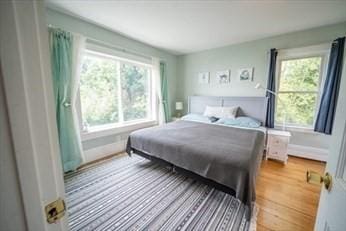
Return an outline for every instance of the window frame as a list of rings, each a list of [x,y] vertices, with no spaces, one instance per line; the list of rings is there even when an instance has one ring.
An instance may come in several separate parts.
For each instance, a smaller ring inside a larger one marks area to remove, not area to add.
[[[76,102],[76,109],[79,122],[81,138],[82,141],[93,139],[100,137],[124,133],[132,131],[138,129],[153,126],[158,124],[158,120],[157,103],[158,99],[155,96],[155,86],[153,74],[153,66],[150,60],[144,60],[139,56],[137,61],[132,54],[128,59],[124,53],[124,57],[118,56],[119,52],[114,51],[110,48],[87,43],[83,54],[83,58],[88,55],[101,58],[105,58],[115,60],[118,66],[117,70],[119,71],[118,88],[120,91],[118,99],[120,101],[119,108],[119,122],[115,123],[111,123],[103,125],[93,126],[86,130],[83,125],[82,104],[80,96],[80,91],[78,90]],[[129,65],[133,65],[146,68],[148,69],[149,76],[148,83],[149,93],[148,95],[149,103],[147,106],[148,110],[148,114],[147,118],[128,121],[123,121],[123,114],[121,102],[122,98],[121,91],[121,87],[120,66],[124,63]]]
[[[147,65],[139,63],[136,62],[136,66],[148,68],[149,77],[148,82],[148,87],[150,90],[148,96],[149,100],[149,104],[147,106],[147,110],[148,108],[149,115],[147,119],[139,119],[128,121],[124,121],[123,115],[122,104],[122,97],[118,97],[120,98],[121,116],[121,120],[120,122],[124,124],[130,123],[134,123],[143,121],[147,121],[148,119],[153,118],[153,112],[155,108],[153,101],[153,92],[155,91],[153,81],[154,81],[153,76],[153,74],[152,65]],[[119,61],[119,67],[123,64],[134,65],[134,62],[131,62],[127,60],[123,60],[125,61]],[[119,84],[118,86],[120,89],[121,92],[121,76],[119,79]],[[119,76],[121,75],[120,72],[120,67],[119,70]]]
[[[290,93],[303,94],[316,94],[315,111],[314,115],[313,124],[310,126],[299,125],[285,124],[285,127],[291,130],[300,131],[312,132],[314,123],[315,123],[318,111],[318,107],[320,103],[322,93],[325,80],[329,56],[330,44],[321,44],[319,45],[309,46],[307,47],[295,48],[279,50],[276,63],[276,89],[277,97],[275,97],[275,113],[277,112],[277,108],[279,101],[279,94],[286,94]],[[318,87],[317,91],[303,91],[299,90],[295,91],[279,91],[281,76],[281,70],[282,62],[291,60],[308,58],[312,58],[315,57],[321,57],[321,61],[320,72],[318,83]],[[274,127],[278,129],[282,129],[284,124],[278,123],[275,119],[274,123]]]

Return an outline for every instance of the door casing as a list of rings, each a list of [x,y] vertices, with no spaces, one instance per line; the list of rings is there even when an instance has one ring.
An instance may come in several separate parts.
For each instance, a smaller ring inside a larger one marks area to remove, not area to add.
[[[23,201],[25,216],[28,230],[44,230],[49,231],[68,230],[66,216],[55,224],[47,224],[44,210],[45,205],[60,197],[64,199],[64,190],[63,173],[60,158],[55,113],[50,63],[47,26],[46,26],[44,1],[18,1],[13,0],[0,3],[0,53],[6,100],[15,155]]]

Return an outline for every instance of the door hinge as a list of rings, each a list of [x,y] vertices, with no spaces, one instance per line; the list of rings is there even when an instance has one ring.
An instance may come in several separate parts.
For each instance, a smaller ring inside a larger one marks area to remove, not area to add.
[[[60,219],[65,215],[66,208],[65,203],[63,199],[59,198],[59,199],[46,205],[45,208],[45,210],[47,221],[50,224],[54,223]]]

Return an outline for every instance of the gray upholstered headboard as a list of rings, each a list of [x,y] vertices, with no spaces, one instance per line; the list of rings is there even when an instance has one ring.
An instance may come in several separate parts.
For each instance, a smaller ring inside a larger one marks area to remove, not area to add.
[[[267,103],[267,97],[229,97],[207,96],[190,96],[188,100],[188,112],[191,113],[203,114],[206,106],[238,106],[240,107],[238,111],[237,116],[248,116],[256,119],[262,122],[262,124],[265,124],[266,111]]]

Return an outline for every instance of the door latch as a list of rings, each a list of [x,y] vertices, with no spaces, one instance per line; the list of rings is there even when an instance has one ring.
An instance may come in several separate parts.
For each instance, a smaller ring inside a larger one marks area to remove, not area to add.
[[[332,184],[332,177],[328,172],[323,176],[322,177],[319,173],[312,171],[307,171],[306,175],[306,179],[308,183],[319,184],[323,183],[325,187],[328,191],[330,191]]]
[[[53,202],[52,202],[45,206],[45,210],[47,221],[50,224],[54,223],[58,220],[62,218],[65,214],[66,208],[65,203],[63,199],[59,198],[59,199]]]

